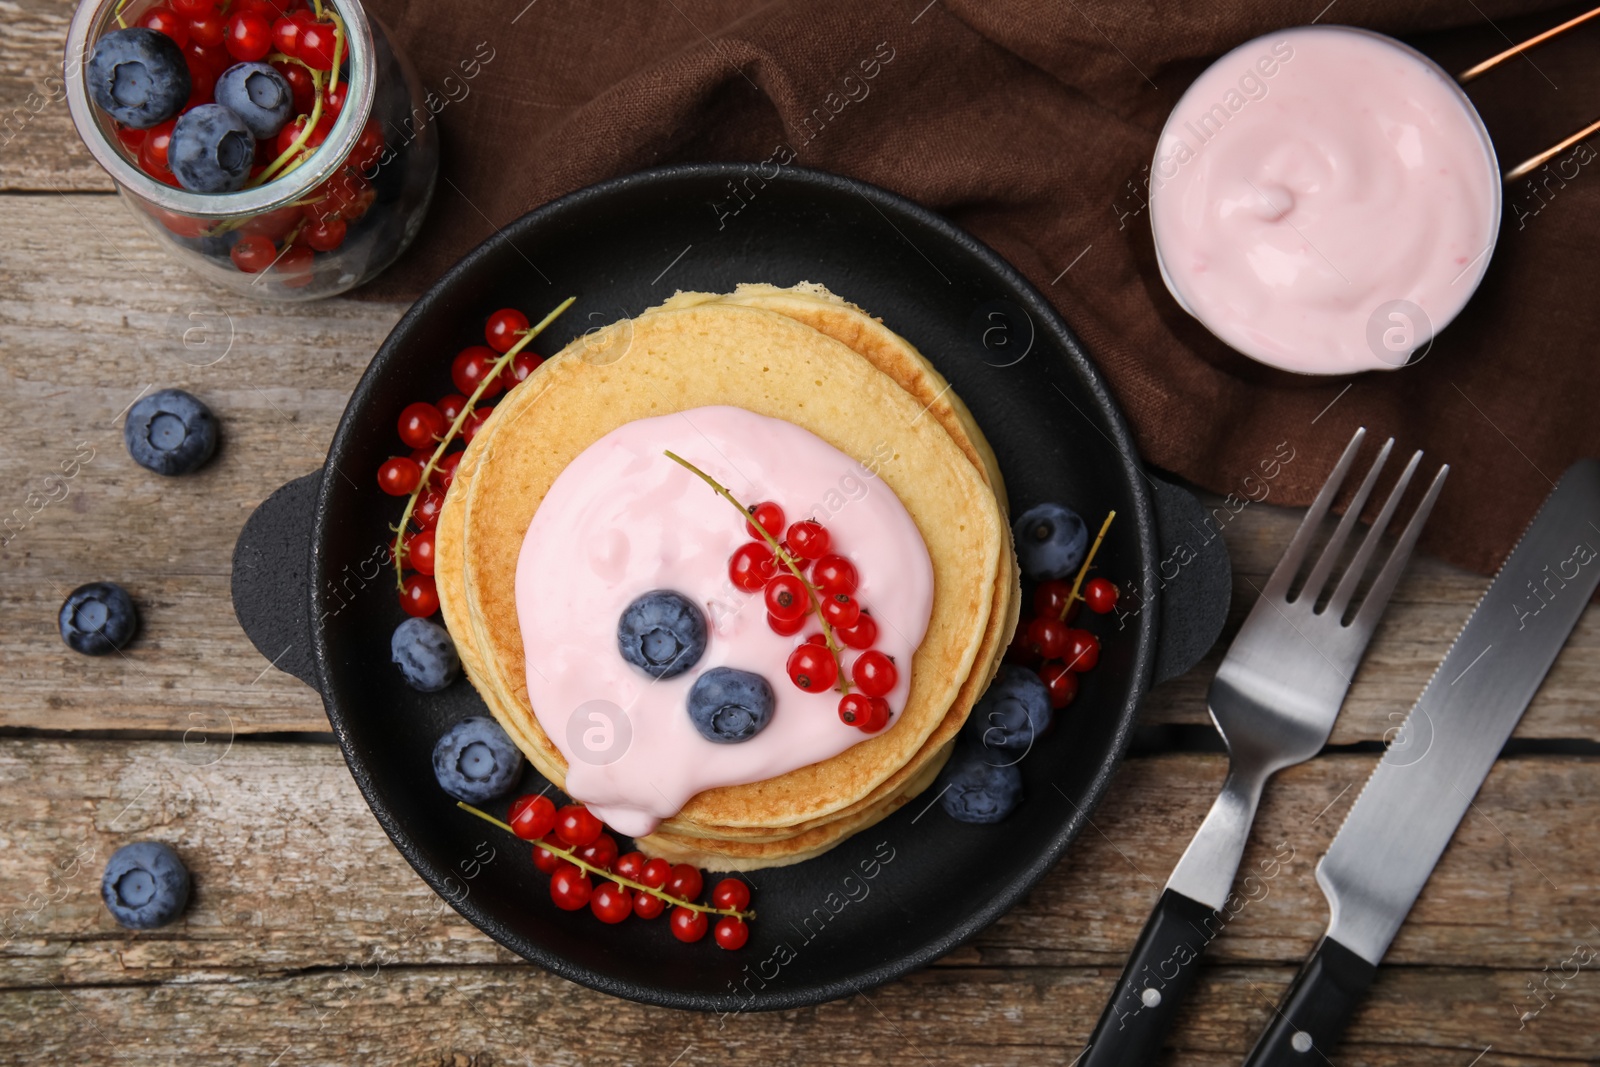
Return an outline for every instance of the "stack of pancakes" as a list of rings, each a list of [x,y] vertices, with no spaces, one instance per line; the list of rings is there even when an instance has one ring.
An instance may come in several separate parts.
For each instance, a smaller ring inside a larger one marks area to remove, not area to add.
[[[766,780],[705,790],[638,843],[648,853],[719,870],[743,870],[800,862],[884,818],[928,786],[944,764],[970,709],[990,682],[1017,625],[1020,591],[1001,478],[992,452],[962,401],[914,347],[859,308],[813,284],[791,288],[743,284],[729,295],[679,293],[663,305],[576,339],[503,399],[464,453],[436,530],[436,579],[444,615],[470,678],[497,719],[545,778],[563,788],[567,763],[530,707],[515,595],[517,561],[529,523],[550,485],[575,457],[604,435],[633,420],[723,403],[792,422],[864,462],[895,492],[917,524],[934,565],[934,604],[928,631],[913,660],[908,701],[890,727],[831,758]]]

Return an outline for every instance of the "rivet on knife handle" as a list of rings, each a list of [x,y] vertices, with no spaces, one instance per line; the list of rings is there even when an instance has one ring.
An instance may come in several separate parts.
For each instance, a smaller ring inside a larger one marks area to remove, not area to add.
[[[1335,940],[1325,937],[1300,973],[1285,1000],[1246,1061],[1245,1067],[1299,1067],[1330,1062],[1329,1055],[1373,980],[1378,969]]]

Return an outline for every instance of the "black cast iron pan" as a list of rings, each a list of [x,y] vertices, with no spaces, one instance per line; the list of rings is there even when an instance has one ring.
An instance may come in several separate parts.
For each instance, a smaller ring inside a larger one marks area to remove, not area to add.
[[[1122,419],[1082,346],[1038,291],[987,247],[941,218],[884,190],[840,176],[773,164],[705,164],[656,169],[589,187],[521,217],[474,250],[417,301],[378,351],[343,415],[323,469],[285,486],[261,505],[240,535],[232,589],[239,621],[266,658],[317,688],[356,782],[394,843],[427,882],[474,924],[510,949],[572,980],[614,995],[671,1007],[726,1012],[791,1008],[847,996],[947,954],[1015,904],[1061,855],[1100,798],[1132,732],[1137,705],[1151,683],[1187,670],[1213,642],[1226,615],[1230,571],[1219,539],[1179,569],[1169,561],[1181,542],[1199,546],[1208,518],[1192,496],[1147,474]],[[1111,508],[1119,513],[1097,563],[1139,611],[1098,620],[1105,648],[1075,703],[1021,763],[1028,798],[1004,823],[985,827],[957,824],[926,796],[815,860],[751,874],[758,914],[748,946],[737,952],[673,941],[663,919],[605,926],[588,914],[557,911],[525,845],[456,809],[432,778],[430,749],[450,722],[485,709],[465,678],[435,696],[409,690],[389,660],[389,638],[402,616],[383,550],[400,505],[375,483],[378,465],[397,450],[396,419],[404,404],[450,393],[449,358],[480,338],[486,315],[511,305],[536,318],[569,294],[579,299],[537,346],[546,355],[586,329],[637,314],[681,288],[723,292],[746,280],[786,285],[813,280],[868,309],[920,348],[966,401],[997,452],[1014,511],[1046,499],[1069,503],[1093,525]]]

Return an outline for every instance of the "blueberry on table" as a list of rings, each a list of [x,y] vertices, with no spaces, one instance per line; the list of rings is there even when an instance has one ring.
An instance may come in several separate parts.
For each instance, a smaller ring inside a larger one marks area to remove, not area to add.
[[[409,686],[424,692],[436,692],[449,686],[459,673],[460,659],[452,638],[445,628],[427,619],[413,617],[407,619],[396,628],[391,639],[391,655]]]
[[[461,720],[442,736],[434,748],[432,759],[436,777],[441,787],[454,798],[471,803],[481,803],[508,792],[520,777],[522,754],[492,718],[477,716]]]
[[[121,648],[131,641],[138,627],[137,611],[128,593],[114,582],[94,582],[79,587],[71,592],[62,605],[58,620],[61,637],[70,648],[85,655],[104,655]]]
[[[1022,796],[1021,773],[1015,764],[990,762],[983,749],[961,743],[942,772],[938,783],[940,804],[951,817],[962,822],[977,824],[990,824],[1000,822],[1017,806]]]
[[[220,193],[236,191],[244,186],[255,158],[255,140],[243,119],[228,108],[216,103],[198,105],[183,114],[172,131],[168,151],[168,167],[183,188],[196,193]]]
[[[137,129],[149,129],[177,115],[191,94],[191,79],[182,51],[173,39],[158,31],[142,27],[115,30],[104,35],[96,43],[86,70],[86,84],[94,103],[119,123]]]
[[[1034,671],[1015,664],[1002,664],[995,678],[973,708],[963,729],[965,734],[978,748],[1014,752],[1025,752],[1050,724],[1053,714],[1048,686]]]
[[[1074,511],[1059,504],[1046,502],[1029,509],[1016,519],[1013,528],[1016,552],[1024,575],[1034,581],[1066,578],[1073,574],[1082,563],[1088,544],[1087,529],[1083,521]]]
[[[738,743],[752,738],[769,724],[773,713],[775,700],[771,686],[761,675],[726,667],[718,667],[707,671],[696,680],[688,695],[688,711],[697,731],[708,740],[718,743]]]
[[[129,453],[137,463],[159,474],[173,476],[190,473],[205,463],[213,453],[217,442],[217,422],[209,408],[193,395],[178,389],[166,389],[142,398],[129,409],[124,428],[124,440]]]
[[[118,923],[131,929],[149,929],[170,923],[182,913],[188,901],[190,886],[190,874],[174,850],[163,842],[144,841],[129,844],[117,850],[109,859],[102,878],[101,893],[105,905]]]
[[[293,103],[293,92],[286,78],[272,66],[257,61],[232,65],[216,80],[213,100],[238,115],[255,139],[266,139],[275,137],[290,117]]]
[[[638,667],[654,678],[669,678],[687,671],[698,661],[706,648],[707,630],[705,618],[698,606],[681,594],[670,590],[654,590],[637,597],[622,613],[618,626],[618,649],[627,662]]]

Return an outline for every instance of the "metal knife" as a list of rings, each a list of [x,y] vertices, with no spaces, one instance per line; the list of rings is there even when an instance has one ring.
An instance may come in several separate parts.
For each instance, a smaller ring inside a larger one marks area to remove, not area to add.
[[[1331,919],[1323,937],[1245,1062],[1247,1067],[1321,1067],[1372,981],[1383,957],[1500,752],[1600,583],[1600,460],[1585,459],[1568,468],[1494,579],[1372,774],[1317,868],[1317,879],[1330,906]]]

